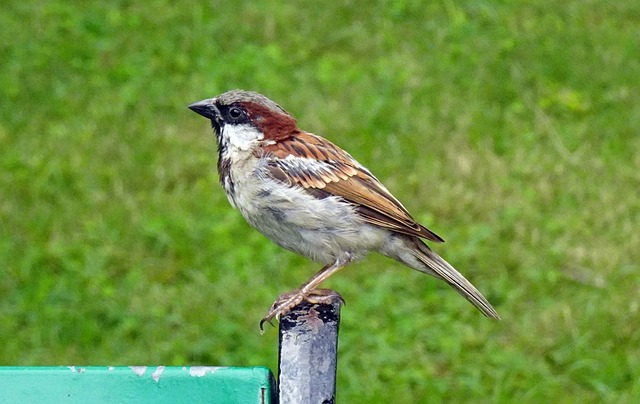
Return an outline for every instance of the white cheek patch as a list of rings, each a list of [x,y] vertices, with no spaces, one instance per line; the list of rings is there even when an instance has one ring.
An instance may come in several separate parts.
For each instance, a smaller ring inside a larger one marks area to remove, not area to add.
[[[249,151],[254,147],[256,143],[264,138],[264,134],[249,124],[235,125],[227,124],[223,126],[221,133],[224,140],[229,145],[229,152],[244,151]]]

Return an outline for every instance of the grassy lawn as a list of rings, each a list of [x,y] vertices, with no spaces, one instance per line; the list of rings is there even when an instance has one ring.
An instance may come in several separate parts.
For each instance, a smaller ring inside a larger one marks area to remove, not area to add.
[[[258,322],[278,294],[298,286],[320,267],[277,247],[247,225],[229,205],[217,181],[214,138],[207,122],[186,108],[188,104],[233,88],[254,89],[272,98],[297,117],[301,127],[331,139],[371,169],[419,220],[448,241],[433,247],[483,291],[504,319],[500,323],[486,319],[444,284],[376,255],[339,273],[324,285],[340,291],[347,301],[341,327],[338,397],[339,402],[637,402],[640,398],[640,5],[637,1],[454,1],[326,2],[120,1],[118,2],[6,1],[0,14],[0,336],[0,365],[264,365],[277,369],[277,329],[258,333]]]

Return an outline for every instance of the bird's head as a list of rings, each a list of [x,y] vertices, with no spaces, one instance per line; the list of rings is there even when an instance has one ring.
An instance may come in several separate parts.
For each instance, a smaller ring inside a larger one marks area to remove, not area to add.
[[[273,142],[290,137],[299,132],[294,118],[276,103],[259,93],[241,90],[232,90],[212,98],[196,102],[188,106],[193,111],[211,120],[216,136],[219,149],[221,153],[230,147],[238,147],[242,149],[255,146],[257,142],[264,140]]]

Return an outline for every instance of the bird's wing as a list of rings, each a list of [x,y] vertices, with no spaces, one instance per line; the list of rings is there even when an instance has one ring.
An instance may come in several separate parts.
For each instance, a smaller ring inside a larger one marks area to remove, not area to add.
[[[442,242],[443,239],[415,221],[404,207],[374,176],[347,153],[326,139],[307,133],[299,133],[294,136],[263,146],[261,153],[267,160],[268,171],[273,178],[291,186],[300,186],[318,198],[333,196],[341,197],[356,207],[356,211],[369,223],[401,233],[420,237],[436,242]]]

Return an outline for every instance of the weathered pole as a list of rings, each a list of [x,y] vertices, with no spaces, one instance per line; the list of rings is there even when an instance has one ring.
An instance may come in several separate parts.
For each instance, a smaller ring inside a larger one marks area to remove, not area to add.
[[[314,304],[303,302],[294,308],[280,319],[279,334],[278,396],[280,404],[299,404],[303,403],[324,404],[335,403],[338,335],[339,327],[341,300],[336,293],[337,298],[330,303]]]

